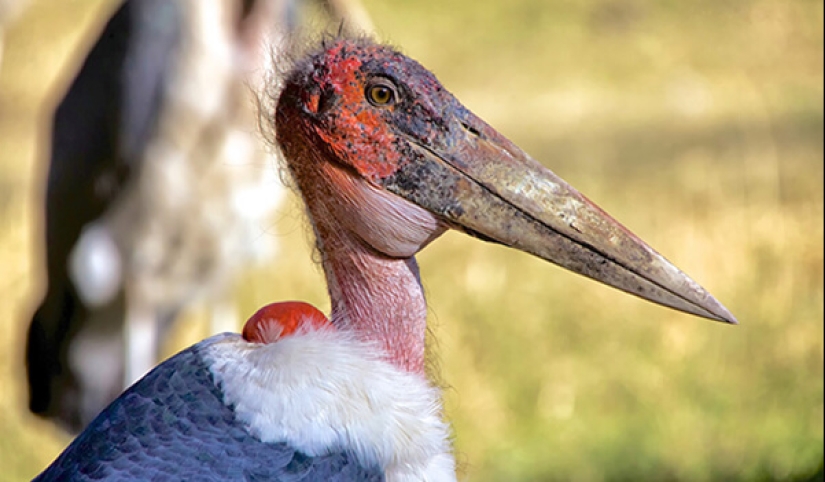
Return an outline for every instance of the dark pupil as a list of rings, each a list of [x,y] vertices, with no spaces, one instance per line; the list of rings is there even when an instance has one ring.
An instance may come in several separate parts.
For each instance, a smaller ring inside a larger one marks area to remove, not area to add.
[[[391,97],[391,93],[389,89],[385,87],[378,86],[373,88],[372,93],[372,97],[375,102],[383,104],[389,102]]]

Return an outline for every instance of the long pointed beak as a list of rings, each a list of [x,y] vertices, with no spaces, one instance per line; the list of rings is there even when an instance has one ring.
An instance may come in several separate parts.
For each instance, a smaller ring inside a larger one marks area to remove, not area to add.
[[[736,324],[734,316],[703,288],[571,186],[537,162],[507,139],[468,111],[463,111],[457,132],[439,147],[431,147],[407,137],[411,160],[381,182],[385,188],[430,211],[452,226],[476,236],[528,252],[567,269],[653,302],[706,318]]]

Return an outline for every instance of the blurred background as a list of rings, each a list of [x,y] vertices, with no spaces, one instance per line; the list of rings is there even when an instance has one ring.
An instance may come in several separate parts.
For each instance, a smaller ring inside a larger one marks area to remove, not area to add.
[[[823,455],[823,2],[807,0],[667,1],[617,0],[545,1],[441,0],[363,0],[378,34],[427,66],[467,106],[600,205],[707,288],[738,317],[741,326],[730,327],[666,310],[568,273],[529,256],[449,232],[419,257],[430,308],[433,362],[438,366],[463,481],[513,480],[821,480]],[[68,436],[28,413],[23,360],[26,325],[44,290],[42,213],[51,111],[116,2],[109,0],[33,0],[7,29],[0,73],[0,273],[0,469],[4,481],[28,480],[45,467],[70,440]],[[241,321],[270,300],[301,299],[329,309],[322,273],[311,257],[311,243],[298,199],[291,193],[259,235],[274,238],[280,253],[270,264],[246,272],[234,290],[233,306]],[[208,335],[205,309],[198,305],[188,310],[163,349],[168,355]]]

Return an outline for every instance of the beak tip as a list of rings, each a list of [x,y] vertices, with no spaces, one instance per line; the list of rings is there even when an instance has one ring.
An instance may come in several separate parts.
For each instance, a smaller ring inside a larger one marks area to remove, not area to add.
[[[726,314],[728,315],[720,320],[721,321],[731,325],[739,325],[738,321],[732,314],[728,313]]]
[[[739,323],[735,316],[726,308],[720,303],[714,299],[713,300],[715,305],[713,311],[711,311],[712,315],[712,319],[728,324],[733,325],[739,325]]]

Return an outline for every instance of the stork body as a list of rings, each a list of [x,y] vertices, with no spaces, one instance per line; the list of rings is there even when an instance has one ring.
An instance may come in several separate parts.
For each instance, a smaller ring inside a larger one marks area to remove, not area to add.
[[[214,336],[187,349],[163,363],[110,404],[37,481],[134,479],[149,480],[289,480],[336,481],[421,480],[422,473],[435,482],[453,478],[453,461],[449,455],[448,428],[439,416],[439,393],[422,378],[398,369],[381,358],[379,350],[330,325],[322,314],[304,304],[281,311],[274,304],[248,321],[243,338],[233,333]]]
[[[424,67],[388,47],[364,40],[334,40],[297,62],[286,76],[273,116],[278,142],[304,200],[315,233],[331,299],[330,331],[316,326],[276,340],[256,314],[244,340],[230,334],[203,342],[197,350],[225,349],[219,357],[211,355],[199,370],[222,375],[214,381],[224,406],[234,407],[234,417],[260,444],[283,443],[305,454],[318,455],[318,448],[306,449],[299,440],[323,440],[321,454],[344,454],[389,480],[455,480],[446,429],[432,420],[440,420],[440,399],[424,375],[424,346],[427,308],[414,255],[450,227],[480,238],[514,247],[649,300],[712,319],[736,322],[727,310],[689,278],[592,203],[466,109]],[[291,381],[306,387],[325,387],[316,395],[324,401],[309,415],[310,425],[294,425],[293,404],[305,402]],[[381,415],[378,395],[390,379],[395,394],[410,409],[411,418]],[[106,427],[120,422],[122,416],[108,410],[93,426]],[[173,380],[180,368],[163,363],[152,375]],[[70,447],[59,460],[88,463],[83,451]],[[95,442],[118,447],[117,438],[100,429]],[[281,362],[264,354],[285,350],[299,350]],[[337,367],[314,369],[332,352]],[[164,423],[149,415],[133,430],[142,433],[144,425]],[[364,438],[363,422],[385,428]],[[197,444],[198,438],[179,432],[176,436]],[[291,317],[289,310],[273,316],[280,321]],[[397,445],[396,433],[402,433],[406,444]],[[356,418],[330,416],[335,413],[350,413]],[[365,372],[347,364],[356,359]],[[364,446],[374,457],[363,459]],[[261,430],[260,422],[277,430]],[[309,473],[304,480],[322,480]],[[150,383],[144,378],[134,389]]]
[[[313,457],[297,450],[285,442],[263,443],[252,435],[238,418],[236,412],[224,402],[223,393],[219,391],[214,373],[208,370],[214,358],[219,355],[227,343],[232,351],[232,337],[215,337],[185,350],[166,362],[163,369],[149,374],[139,384],[128,390],[74,441],[65,456],[57,460],[53,468],[42,476],[40,480],[96,480],[116,477],[155,480],[166,477],[181,480],[277,480],[278,475],[291,474],[298,480],[305,471],[334,480],[379,480],[379,474],[375,467],[363,467],[352,456],[339,452]],[[164,419],[166,423],[150,425],[151,430],[146,430],[145,419]],[[115,436],[123,443],[110,448],[106,444]],[[83,452],[88,455],[80,460],[69,455],[74,451]],[[142,447],[131,457],[132,447]],[[104,463],[109,459],[115,459],[113,464]],[[112,424],[110,418],[123,423]]]

